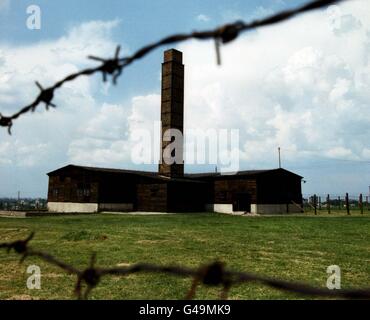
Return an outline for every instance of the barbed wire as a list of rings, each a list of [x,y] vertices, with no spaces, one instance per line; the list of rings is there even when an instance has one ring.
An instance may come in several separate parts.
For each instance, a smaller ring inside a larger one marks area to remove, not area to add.
[[[89,266],[81,270],[56,258],[50,254],[42,251],[36,250],[29,246],[29,242],[33,239],[35,233],[31,233],[26,239],[0,244],[0,249],[6,249],[8,253],[12,250],[21,255],[21,263],[29,256],[37,257],[50,264],[58,267],[69,273],[77,276],[74,292],[79,299],[87,299],[92,290],[99,284],[101,279],[105,276],[111,275],[120,276],[126,276],[137,273],[158,273],[183,277],[189,277],[193,279],[192,285],[186,295],[186,299],[194,299],[198,285],[203,284],[207,286],[221,287],[220,299],[227,299],[228,293],[232,286],[247,283],[256,282],[277,289],[292,293],[317,297],[325,297],[355,299],[370,299],[370,288],[363,289],[343,290],[332,290],[314,287],[300,282],[289,282],[281,279],[277,279],[244,272],[238,272],[227,270],[224,263],[218,261],[195,268],[189,268],[178,266],[162,266],[144,263],[135,264],[131,266],[125,267],[103,268],[95,267],[96,261],[96,254],[92,255]]]
[[[154,50],[162,46],[185,41],[191,39],[205,40],[214,39],[216,45],[217,63],[221,64],[220,48],[221,44],[225,44],[233,41],[243,32],[261,27],[275,24],[289,19],[299,14],[328,6],[345,0],[315,0],[304,5],[296,9],[286,10],[263,19],[258,19],[248,23],[241,21],[236,21],[235,23],[227,24],[212,30],[204,31],[196,31],[189,33],[177,34],[166,37],[159,41],[143,47],[130,56],[122,58],[119,57],[120,50],[120,46],[117,47],[113,58],[106,59],[93,56],[89,56],[88,58],[102,63],[101,65],[94,68],[90,68],[71,74],[48,88],[43,88],[39,82],[36,82],[40,92],[36,99],[30,104],[24,107],[17,112],[10,116],[5,116],[0,113],[0,126],[7,127],[9,135],[14,121],[24,114],[30,112],[34,112],[41,103],[45,104],[47,110],[51,107],[55,108],[56,106],[53,101],[55,91],[60,88],[66,83],[72,81],[81,76],[90,76],[96,73],[102,73],[104,82],[106,82],[108,76],[111,76],[113,84],[117,84],[117,79],[121,76],[123,69],[132,64],[133,62],[142,58]]]

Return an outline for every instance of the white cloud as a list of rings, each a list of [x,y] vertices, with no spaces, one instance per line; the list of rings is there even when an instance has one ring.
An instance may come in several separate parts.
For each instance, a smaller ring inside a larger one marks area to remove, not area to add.
[[[265,18],[271,15],[280,10],[282,10],[285,5],[284,1],[278,0],[274,1],[270,1],[269,6],[264,6],[260,5],[256,7],[252,10],[249,10],[243,14],[240,10],[230,9],[225,10],[221,13],[223,21],[227,23],[238,20],[251,21],[253,20]]]
[[[78,138],[74,138],[70,143],[68,147],[68,155],[70,161],[77,164],[100,165],[112,164],[118,162],[123,163],[129,159],[129,153],[126,144],[127,116],[124,106],[118,105],[103,104],[102,108],[93,116],[85,120],[81,119],[81,125],[78,131]]]
[[[211,20],[210,17],[204,14],[199,14],[196,18],[198,21],[203,22],[209,22]]]
[[[275,11],[271,8],[267,8],[263,6],[258,6],[254,11],[253,13],[248,16],[248,18],[249,20],[258,19],[264,18],[273,14],[274,12]]]
[[[353,153],[349,148],[339,147],[334,147],[325,152],[325,155],[330,158],[343,158],[350,157],[354,154]]]
[[[1,156],[0,161],[0,165],[10,165],[18,167],[32,167],[44,158],[46,153],[48,150],[48,143],[38,143],[30,145],[23,142],[17,139],[16,139],[11,142],[4,142],[0,143],[0,152]]]
[[[133,166],[131,155],[137,142],[135,136],[140,129],[148,130],[153,138],[154,136],[154,121],[159,121],[160,117],[160,96],[156,94],[150,94],[146,96],[138,96],[134,97],[128,106],[104,104],[97,114],[84,122],[80,130],[80,138],[74,140],[70,143],[68,154],[71,162],[84,164],[105,166],[128,167]],[[161,143],[158,138],[145,148],[153,148],[152,155],[155,147]],[[159,155],[153,155],[153,159],[159,159]]]
[[[59,80],[71,72],[75,72],[83,66],[97,64],[86,58],[92,51],[97,56],[104,56],[111,55],[116,45],[110,40],[111,29],[117,26],[118,21],[92,21],[72,28],[66,36],[54,41],[42,42],[34,45],[11,47],[0,44],[0,72],[2,75],[0,78],[0,102],[2,109],[8,105],[13,109],[19,106],[20,103],[30,103],[37,93],[37,88],[34,84],[35,79],[46,86],[49,84]],[[63,99],[77,97],[77,96],[84,97],[91,96],[91,80],[86,77],[81,77],[73,82],[65,84],[66,92],[59,96]]]

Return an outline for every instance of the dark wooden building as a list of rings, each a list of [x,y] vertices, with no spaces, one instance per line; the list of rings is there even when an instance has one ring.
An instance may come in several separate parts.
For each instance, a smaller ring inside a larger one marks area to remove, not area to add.
[[[49,173],[48,206],[49,210],[55,212],[88,212],[111,211],[193,212],[210,211],[229,213],[239,212],[272,213],[300,212],[300,207],[302,203],[301,186],[302,177],[289,171],[282,169],[243,171],[230,175],[215,173],[193,174],[184,174],[183,151],[183,143],[174,150],[175,154],[169,154],[165,152],[166,148],[173,140],[161,142],[162,152],[158,172],[150,172],[89,167],[69,165]],[[162,88],[161,109],[162,131],[175,129],[183,134],[184,97],[184,66],[182,62],[182,53],[173,49],[165,52],[162,67]],[[181,160],[170,165],[167,158],[175,157]]]
[[[194,178],[209,183],[211,190],[209,197],[211,201],[206,204],[209,211],[229,213],[237,212],[268,213],[282,213],[301,212],[302,201],[301,186],[302,177],[284,169],[272,169],[270,170],[259,170],[241,171],[231,175],[222,175],[218,173],[208,174],[198,174],[188,175]]]
[[[277,213],[300,212],[299,207],[302,203],[301,186],[301,177],[289,171],[282,169],[251,171],[242,171],[232,175],[223,175],[214,173],[196,174],[185,174],[183,178],[170,178],[151,172],[98,168],[70,165],[48,173],[49,179],[48,202],[49,210],[55,212],[88,212],[111,211],[174,212],[195,212],[210,211],[226,213],[240,212],[265,213]]]

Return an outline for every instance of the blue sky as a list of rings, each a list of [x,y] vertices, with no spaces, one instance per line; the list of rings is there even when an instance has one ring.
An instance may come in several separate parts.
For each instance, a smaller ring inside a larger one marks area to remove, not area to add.
[[[307,182],[303,186],[303,193],[366,193],[370,184],[370,112],[366,104],[369,100],[370,76],[370,24],[366,1],[357,0],[326,10],[308,14],[275,27],[248,33],[222,49],[222,67],[215,66],[214,44],[192,41],[175,46],[184,52],[186,68],[186,127],[240,129],[241,169],[273,168],[277,166],[277,147],[281,146],[284,167],[303,176]],[[0,0],[0,76],[0,113],[9,114],[33,99],[37,91],[34,85],[35,79],[46,85],[73,71],[94,63],[85,59],[88,54],[106,57],[112,54],[117,43],[122,45],[123,54],[130,54],[143,45],[173,33],[206,29],[239,19],[248,20],[301,4],[305,1],[268,0],[264,1],[110,1],[14,1]],[[135,128],[150,126],[159,119],[160,65],[164,48],[158,50],[126,69],[117,86],[103,85],[100,76],[82,79],[60,91],[55,98],[59,109],[46,112],[42,109],[15,122],[13,136],[9,137],[4,130],[0,131],[0,196],[16,196],[18,189],[25,196],[45,196],[47,189],[47,172],[70,163],[108,167],[156,170],[156,165],[138,166],[130,161],[131,134]],[[30,4],[40,6],[42,14],[42,30],[26,29],[26,9]],[[188,171],[212,170],[213,166],[186,167]]]

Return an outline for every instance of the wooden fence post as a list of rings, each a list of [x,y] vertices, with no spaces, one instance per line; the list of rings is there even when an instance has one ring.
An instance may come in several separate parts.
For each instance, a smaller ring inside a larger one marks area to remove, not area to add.
[[[345,202],[347,213],[347,215],[350,215],[349,200],[349,196],[347,192],[345,198]]]
[[[330,196],[328,193],[326,201],[327,205],[328,214],[331,214],[330,198]]]
[[[359,199],[359,205],[361,214],[363,214],[363,196],[364,195],[360,194]]]
[[[314,212],[316,216],[317,214],[317,198],[316,194],[314,194],[313,198]]]
[[[337,209],[341,210],[341,198],[342,197],[338,196],[338,206],[339,208]]]

